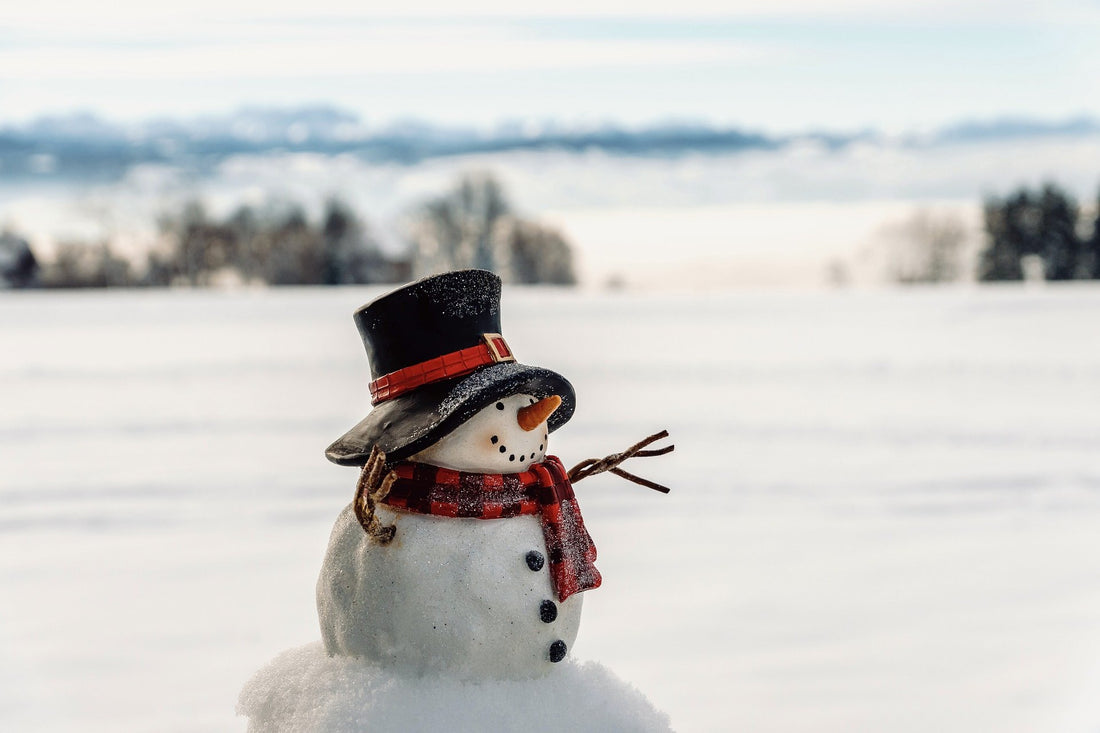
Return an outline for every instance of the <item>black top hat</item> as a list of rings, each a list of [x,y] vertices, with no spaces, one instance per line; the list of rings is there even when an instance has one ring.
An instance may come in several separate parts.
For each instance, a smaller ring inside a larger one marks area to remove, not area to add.
[[[551,432],[569,420],[575,409],[575,393],[569,381],[553,371],[517,363],[500,333],[500,277],[485,270],[464,270],[425,278],[378,298],[357,310],[353,316],[366,348],[373,379],[370,385],[374,407],[367,417],[326,449],[327,458],[341,465],[364,465],[374,445],[385,452],[390,463],[409,457],[439,440],[487,405],[503,397],[520,392],[541,398],[557,394],[563,402],[547,421]]]

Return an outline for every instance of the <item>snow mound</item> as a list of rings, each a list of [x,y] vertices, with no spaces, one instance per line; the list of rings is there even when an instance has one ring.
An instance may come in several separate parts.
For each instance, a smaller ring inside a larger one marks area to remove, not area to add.
[[[249,733],[297,732],[358,733],[381,731],[471,733],[522,731],[526,733],[597,732],[601,733],[671,731],[668,716],[656,710],[641,692],[616,677],[610,670],[594,662],[578,663],[566,659],[548,676],[532,680],[464,682],[440,677],[404,678],[363,659],[327,656],[320,642],[285,651],[257,673],[242,689],[236,712],[250,717]]]

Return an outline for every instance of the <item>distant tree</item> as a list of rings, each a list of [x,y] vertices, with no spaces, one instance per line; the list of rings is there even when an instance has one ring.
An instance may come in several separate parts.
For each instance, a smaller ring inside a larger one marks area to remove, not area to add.
[[[327,284],[337,284],[345,282],[355,282],[354,267],[351,261],[360,238],[359,226],[353,213],[338,199],[330,199],[326,203],[321,232],[323,241],[324,261],[323,281]]]
[[[1024,189],[1002,201],[994,198],[987,199],[984,208],[985,227],[988,238],[987,246],[979,256],[978,279],[982,281],[1023,280],[1021,258],[1026,255],[1038,253],[1037,237],[1038,213],[1031,195]]]
[[[267,259],[266,242],[263,232],[264,226],[255,210],[250,205],[241,205],[230,215],[225,224],[228,230],[233,232],[236,242],[232,264],[238,273],[242,283],[267,282],[266,263]]]
[[[533,222],[525,221],[512,217],[504,217],[492,234],[497,251],[503,251],[507,259],[506,265],[503,269],[502,278],[509,282],[521,284],[547,284],[570,285],[576,284],[572,253],[568,244],[558,231]]]
[[[165,253],[153,250],[147,254],[144,271],[137,284],[148,287],[163,287],[171,285],[173,281],[175,267],[170,255]]]
[[[115,254],[107,243],[90,244],[82,242],[64,242],[59,244],[54,258],[42,271],[42,283],[44,287],[61,288],[97,288],[129,286],[137,284],[132,276],[130,262]]]
[[[0,288],[25,288],[33,286],[37,281],[39,270],[39,264],[27,240],[11,232],[5,231],[0,233]]]
[[[510,207],[498,182],[489,174],[471,174],[462,178],[451,192],[426,203],[415,218],[411,232],[414,254],[414,267],[421,275],[456,269],[475,268],[498,270],[500,259],[495,251],[492,234],[499,220],[510,213]]]
[[[1068,194],[1054,184],[1046,184],[1038,198],[1038,253],[1043,257],[1046,280],[1068,280],[1076,277],[1082,247],[1076,231],[1079,212],[1078,206]]]
[[[197,201],[191,201],[184,205],[183,210],[176,216],[162,217],[160,222],[161,230],[173,240],[171,251],[165,254],[151,256],[148,270],[152,279],[160,280],[166,277],[168,282],[199,286],[209,285],[229,271],[237,270],[238,252],[240,244],[236,231],[231,227],[210,219],[201,203]]]
[[[890,276],[897,283],[938,283],[959,280],[962,272],[962,249],[966,239],[965,227],[957,216],[949,214],[937,215],[928,210],[920,210],[892,232],[894,241],[889,264]]]
[[[492,237],[498,221],[510,212],[510,206],[498,181],[489,174],[477,176],[469,176],[462,180],[453,196],[467,231],[467,239],[471,246],[471,267],[483,269],[493,269],[498,258]]]
[[[1100,195],[1098,193],[1091,234],[1082,244],[1080,263],[1080,276],[1089,279],[1100,279]]]
[[[294,207],[277,221],[265,237],[267,245],[265,273],[267,283],[275,285],[292,285],[319,284],[323,282],[324,262],[322,239],[320,233],[309,226],[304,213],[300,208]]]
[[[495,271],[507,282],[524,283],[575,283],[571,247],[559,233],[513,215],[501,185],[489,174],[465,176],[451,192],[424,204],[414,216],[410,229],[414,274],[422,276],[455,269],[480,268]]]
[[[393,281],[392,264],[383,255],[366,226],[346,204],[337,198],[327,200],[322,220],[321,233],[323,241],[323,283],[328,284],[364,284]]]

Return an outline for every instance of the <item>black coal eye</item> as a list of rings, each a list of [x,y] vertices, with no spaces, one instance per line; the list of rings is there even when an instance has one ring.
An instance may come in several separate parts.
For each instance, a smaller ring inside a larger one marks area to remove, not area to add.
[[[496,444],[499,440],[498,436],[494,435],[490,439],[492,444]]]
[[[504,405],[501,401],[496,403],[496,408],[499,410],[504,410]]]

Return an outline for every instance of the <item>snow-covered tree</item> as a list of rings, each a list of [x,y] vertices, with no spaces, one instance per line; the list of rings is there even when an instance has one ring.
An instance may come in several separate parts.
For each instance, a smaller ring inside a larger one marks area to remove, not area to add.
[[[575,284],[571,247],[560,234],[537,223],[523,219],[514,214],[500,184],[489,174],[474,174],[465,176],[451,192],[425,203],[413,217],[409,229],[414,274],[420,277],[456,269],[479,268],[497,272],[506,283]]]

